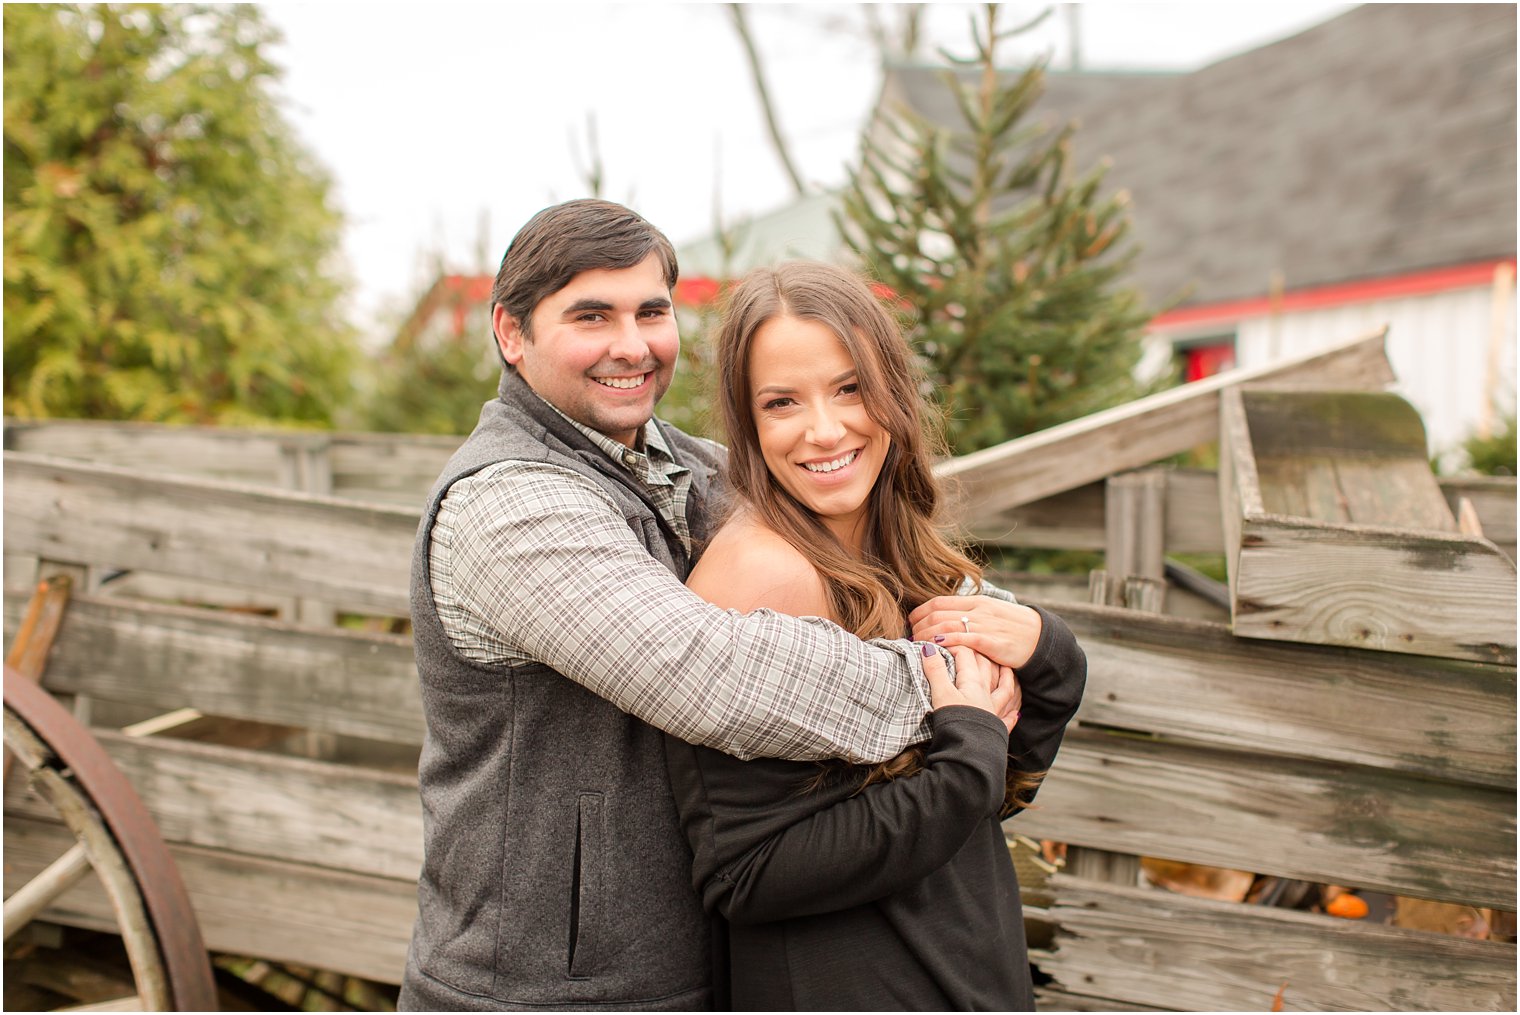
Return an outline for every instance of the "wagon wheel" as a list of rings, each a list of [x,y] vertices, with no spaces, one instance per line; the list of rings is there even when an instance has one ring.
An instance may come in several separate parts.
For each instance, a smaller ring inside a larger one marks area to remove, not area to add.
[[[75,846],[4,902],[4,933],[7,940],[93,868],[110,899],[134,977],[142,1010],[216,1011],[217,997],[212,972],[188,896],[164,841],[136,793],[93,736],[49,694],[6,665],[4,688],[4,745],[28,771],[31,786],[53,806],[77,840]]]

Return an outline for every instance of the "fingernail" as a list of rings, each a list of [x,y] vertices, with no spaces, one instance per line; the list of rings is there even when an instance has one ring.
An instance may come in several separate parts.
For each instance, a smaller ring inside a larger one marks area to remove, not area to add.
[[[933,645],[926,643],[922,643],[922,653],[925,658],[929,658],[937,654],[937,651]]]
[[[945,641],[945,637],[942,635],[938,635],[933,637],[933,641],[937,644],[941,644]]]

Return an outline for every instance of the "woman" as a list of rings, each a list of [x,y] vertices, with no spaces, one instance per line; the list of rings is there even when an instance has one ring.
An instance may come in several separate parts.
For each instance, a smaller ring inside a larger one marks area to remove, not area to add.
[[[1080,699],[1086,661],[1066,627],[1051,614],[990,596],[950,597],[979,583],[980,569],[942,538],[932,524],[940,496],[932,474],[917,372],[898,328],[858,278],[827,265],[794,262],[746,276],[730,297],[717,348],[735,511],[714,536],[687,584],[717,605],[744,611],[761,608],[831,620],[865,638],[905,636],[940,643],[955,652],[959,686],[951,684],[932,645],[925,645],[931,691],[933,740],[879,766],[739,760],[668,739],[669,766],[682,821],[694,852],[694,880],[709,911],[727,918],[731,1000],[738,1009],[1033,1009],[1017,882],[999,822],[1001,814],[1028,801]],[[1011,735],[995,713],[1018,694],[1022,698]]]

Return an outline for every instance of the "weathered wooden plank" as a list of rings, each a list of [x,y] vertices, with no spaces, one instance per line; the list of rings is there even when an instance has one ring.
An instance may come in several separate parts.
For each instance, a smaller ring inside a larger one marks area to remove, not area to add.
[[[1054,607],[1075,634],[1088,656],[1088,682],[1079,717],[1088,723],[1158,734],[1241,749],[1385,768],[1450,781],[1513,789],[1516,784],[1516,687],[1515,668],[1456,660],[1239,639],[1223,624],[1062,602]]]
[[[399,774],[242,749],[162,738],[135,738],[99,729],[92,731],[137,791],[167,841],[220,849],[382,877],[415,879],[420,869],[422,849],[421,809],[415,774]],[[24,796],[6,799],[7,811],[44,817],[50,811],[44,802]]]
[[[331,499],[210,481],[141,474],[133,470],[6,451],[4,462],[5,547],[8,552],[29,552],[54,559],[196,577],[313,598],[403,616],[408,612],[409,567],[418,514],[413,511],[390,506],[352,504]]]
[[[1223,404],[1228,412],[1238,406],[1246,416],[1249,445],[1234,447],[1234,455],[1255,455],[1265,513],[1303,517],[1325,522],[1366,524],[1408,529],[1456,532],[1455,522],[1430,468],[1424,426],[1416,410],[1403,398],[1387,392],[1295,391],[1250,388],[1233,391]]]
[[[1138,1005],[1106,998],[1100,998],[1075,994],[1036,985],[1034,993],[1037,1011],[1044,1012],[1056,1011],[1065,1012],[1114,1012],[1135,1011],[1150,1012],[1175,1010],[1145,1005]]]
[[[1118,471],[1139,467],[1217,439],[1220,391],[1242,384],[1262,382],[1355,388],[1382,388],[1394,379],[1383,348],[1384,331],[1320,353],[1250,369],[1233,370],[941,463],[936,470],[948,482],[957,505],[954,515],[962,525],[974,528],[984,519],[1014,507],[1087,484]]]
[[[463,441],[463,437],[438,437],[422,435],[364,435],[349,434],[336,437],[329,448],[334,496],[361,500],[404,505],[420,512],[426,497],[451,455]]]
[[[449,436],[285,430],[266,430],[69,420],[30,422],[5,420],[5,449],[106,463],[145,471],[284,487],[350,499],[402,504],[420,509],[423,498],[462,438]],[[303,479],[303,466],[308,469],[319,460],[326,484],[321,488]]]
[[[1104,550],[1104,485],[1099,481],[981,519],[969,532],[975,539],[997,545],[1074,550]],[[1165,508],[1165,546],[1167,554],[1222,554],[1225,546],[1220,513],[1218,478],[1214,472],[1192,469],[1177,469],[1168,471]],[[1460,497],[1467,496],[1476,508],[1486,537],[1514,560],[1516,544],[1516,481],[1514,477],[1443,477],[1436,480],[1454,514]]]
[[[1090,681],[1081,717],[1094,723],[1258,750],[1387,767],[1457,781],[1504,787],[1515,786],[1516,686],[1512,669],[1453,660],[1392,656],[1341,649],[1240,641],[1222,624],[1138,615],[1062,601],[1057,608],[1088,652]],[[47,673],[51,689],[148,704],[165,710],[189,705],[203,712],[403,743],[420,743],[422,728],[410,644],[405,637],[305,630],[262,619],[80,596],[72,606]],[[1028,588],[1011,581],[1020,596],[1043,604],[1051,599],[1051,587]],[[7,600],[8,624],[14,625],[26,602],[16,595]]]
[[[149,573],[145,571],[125,571],[117,574],[101,589],[101,593],[109,597],[212,608],[290,620],[296,598],[268,591],[180,576]]]
[[[989,572],[988,577],[1002,587],[1014,590],[1022,600],[1063,610],[1066,602],[1088,603],[1090,594],[1089,578],[1075,575],[1018,573],[1014,574]],[[1177,585],[1170,585],[1166,594],[1166,615],[1219,622],[1228,622],[1228,607],[1222,607],[1187,588]]]
[[[963,521],[964,532],[971,538],[988,544],[1033,548],[1088,550],[1103,550],[1105,543],[1105,484],[1098,481],[1005,510]]]
[[[1515,664],[1515,564],[1490,542],[1455,533],[1329,519],[1350,517],[1349,498],[1338,488],[1321,497],[1314,493],[1308,472],[1284,474],[1281,454],[1258,455],[1254,427],[1263,422],[1262,445],[1279,452],[1289,444],[1291,406],[1301,401],[1294,393],[1229,390],[1220,399],[1221,464],[1220,489],[1235,634],[1246,637],[1327,644]],[[1401,487],[1393,502],[1424,493],[1435,511],[1450,516],[1422,458],[1416,473],[1404,476],[1425,483],[1421,491]],[[1381,441],[1375,420],[1358,440],[1340,435],[1350,457]],[[1317,393],[1304,399],[1307,414],[1322,418],[1330,397]],[[1420,520],[1424,511],[1387,505],[1394,521]],[[1344,395],[1350,405],[1384,405],[1372,396]],[[1376,512],[1378,505],[1364,501],[1359,508]],[[1272,512],[1302,510],[1297,517]]]
[[[1058,899],[1050,912],[1060,927],[1054,950],[1034,955],[1037,966],[1067,992],[1190,1011],[1268,1011],[1281,988],[1283,1010],[1514,1011],[1516,946],[1342,920],[1297,911],[1202,900],[1163,891],[1102,885],[1058,875],[1052,882]]]
[[[1077,728],[1070,731],[1034,808],[1017,816],[1008,827],[1029,836],[1112,850],[1425,898],[1514,910],[1516,894],[1516,832],[1514,791],[1449,784],[1356,766],[1257,754]]]
[[[1439,484],[1450,508],[1456,514],[1458,501],[1465,496],[1472,503],[1486,538],[1495,544],[1514,561],[1516,554],[1516,477],[1452,477],[1439,479]]]
[[[63,420],[20,422],[7,419],[5,423],[4,442],[5,450],[47,455],[100,463],[109,463],[139,471],[208,478],[262,485],[279,485],[282,449],[312,438],[298,430],[278,433],[204,427],[178,427],[144,423]]]
[[[171,843],[170,849],[188,893],[208,950],[342,972],[381,982],[399,983],[416,911],[416,887],[413,881],[373,877]],[[55,822],[10,815],[5,820],[5,891],[7,896],[68,847],[73,837]],[[44,918],[57,923],[115,932],[116,928],[110,904],[94,878],[87,878],[46,911]]]
[[[1514,564],[1492,544],[1457,534],[1380,529],[1370,526],[1331,525],[1257,515],[1244,520],[1233,584],[1235,634],[1243,637],[1362,647],[1377,650],[1515,664],[1516,574]]]
[[[423,725],[412,644],[408,637],[298,627],[257,617],[82,596],[71,602],[47,667],[45,685],[52,690],[154,706],[163,711],[189,706],[203,713],[404,744],[421,744]],[[6,630],[10,630],[26,606],[21,596],[6,597]]]
[[[1165,505],[1167,472],[1152,469],[1118,474],[1108,478],[1105,488],[1106,542],[1105,547],[1105,567],[1110,574],[1122,579],[1135,576],[1161,581],[1164,577]]]

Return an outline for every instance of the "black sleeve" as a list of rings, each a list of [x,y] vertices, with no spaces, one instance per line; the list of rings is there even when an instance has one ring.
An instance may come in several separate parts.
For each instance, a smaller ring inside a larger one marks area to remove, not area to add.
[[[1048,771],[1053,764],[1067,726],[1077,710],[1084,690],[1087,669],[1085,655],[1070,630],[1059,617],[1038,606],[1033,606],[1042,619],[1041,635],[1028,662],[1016,671],[1023,695],[1020,718],[1009,738],[1008,765],[1012,770],[1034,773]]]
[[[741,925],[846,909],[878,899],[909,886],[950,860],[978,827],[995,815],[1004,795],[1007,733],[997,716],[969,706],[945,706],[932,713],[933,738],[927,752],[925,768],[915,774],[854,791],[855,780],[811,789],[806,785],[820,770],[813,764],[764,760],[746,762],[667,737],[667,754],[682,823],[694,852],[693,879],[707,909]]]

